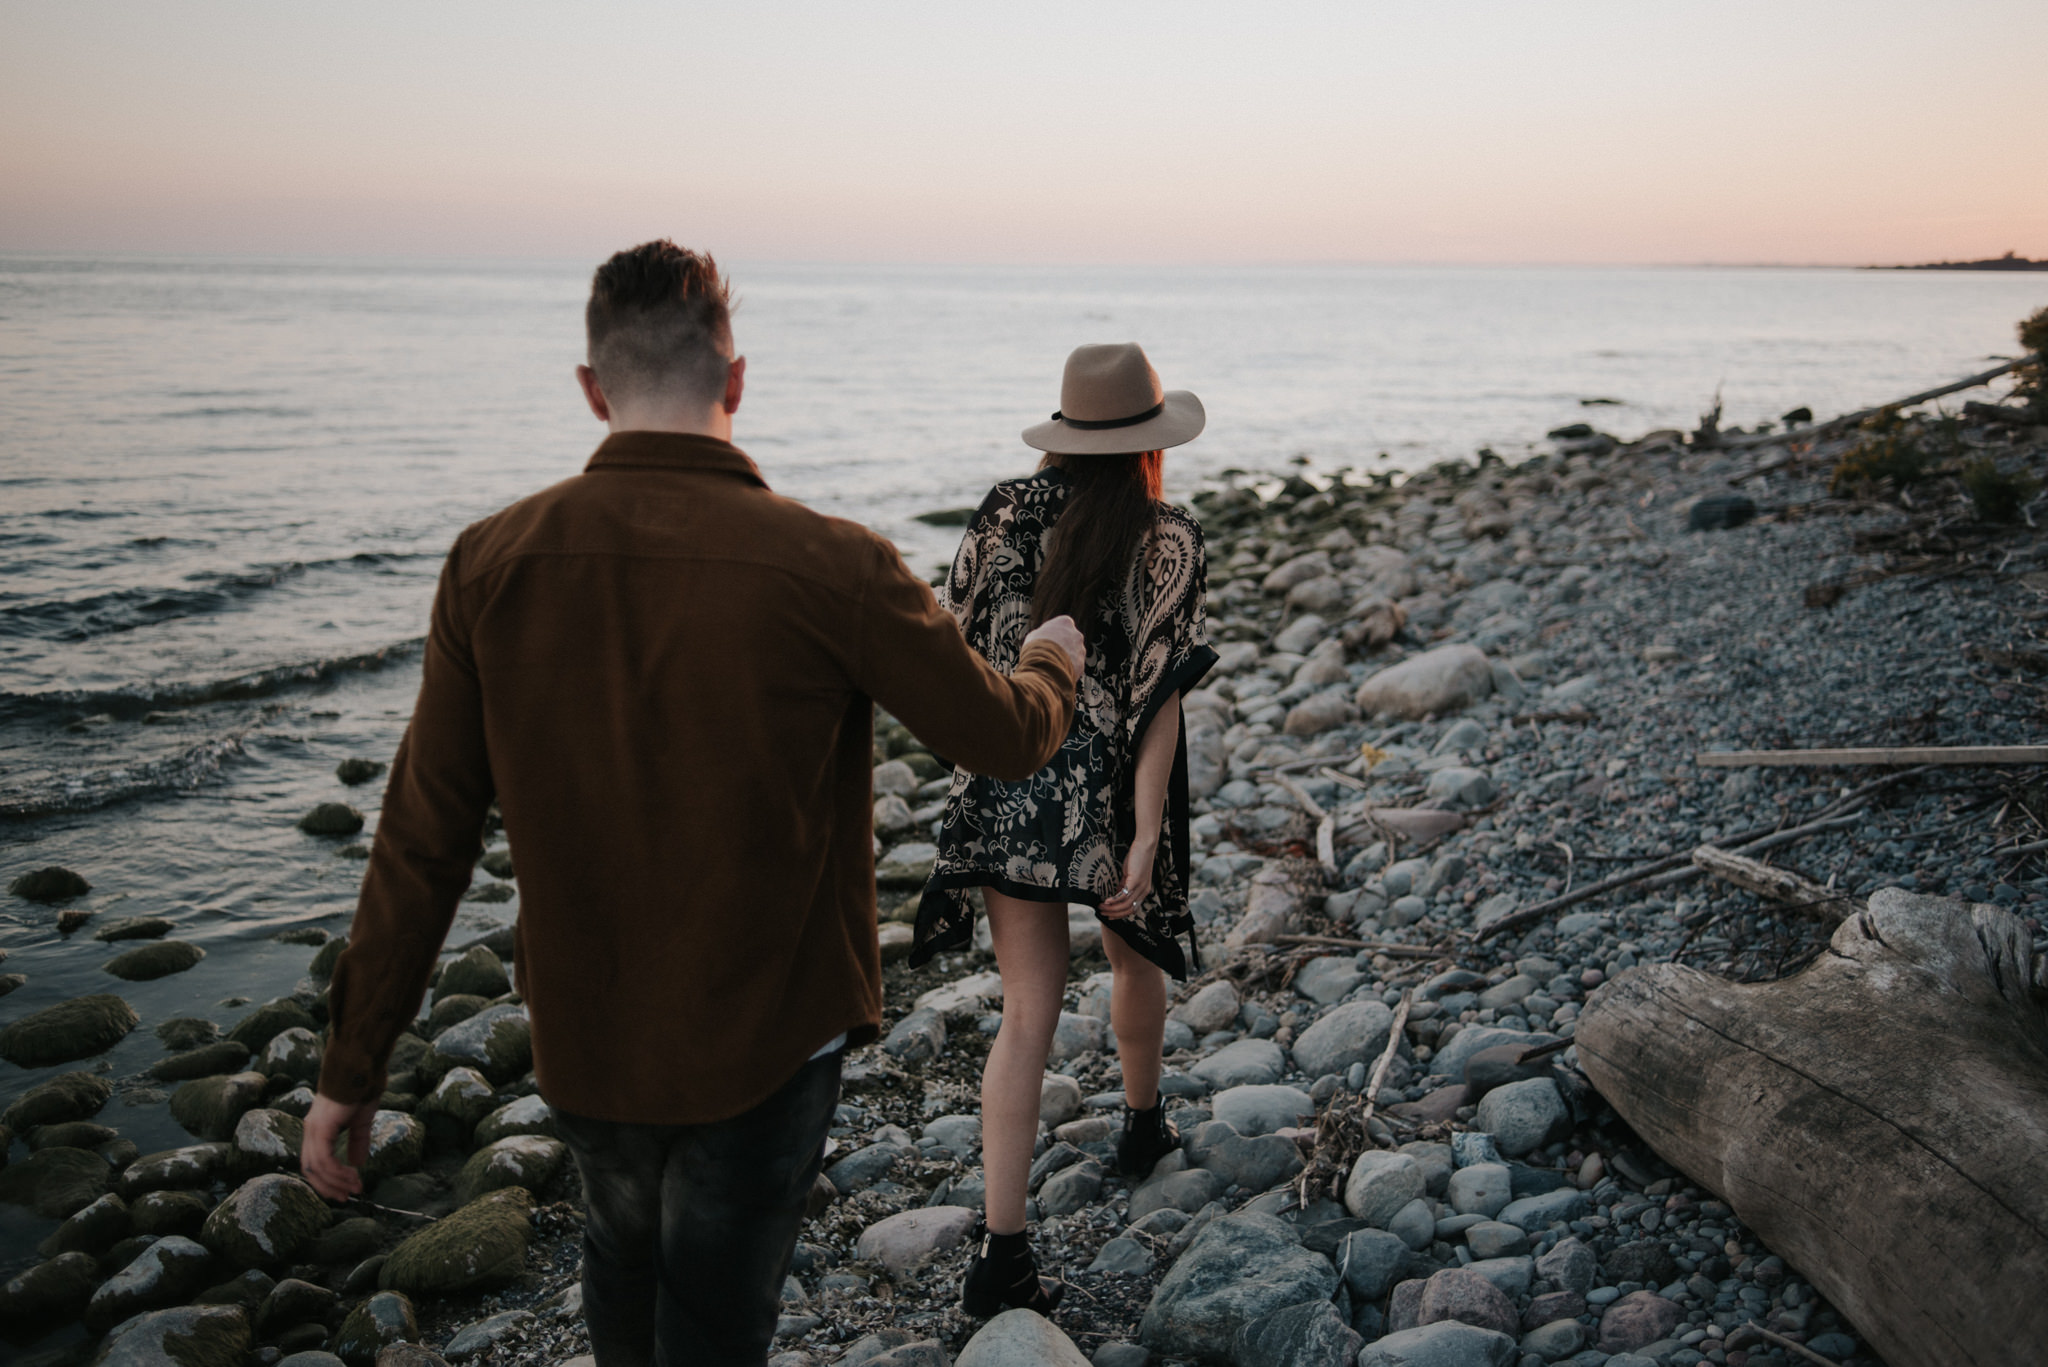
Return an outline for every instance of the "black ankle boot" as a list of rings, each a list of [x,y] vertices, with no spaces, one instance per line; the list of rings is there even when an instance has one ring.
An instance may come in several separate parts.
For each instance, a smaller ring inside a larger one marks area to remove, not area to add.
[[[1179,1146],[1180,1140],[1176,1127],[1165,1120],[1162,1097],[1149,1110],[1126,1109],[1124,1129],[1119,1143],[1117,1160],[1119,1172],[1125,1177],[1140,1180],[1148,1176],[1158,1161]]]
[[[975,1260],[962,1284],[962,1306],[966,1313],[978,1319],[990,1318],[1009,1308],[1024,1308],[1048,1317],[1059,1301],[1062,1287],[1039,1278],[1025,1232],[1005,1235],[991,1233],[983,1223],[977,1230],[979,1246]]]

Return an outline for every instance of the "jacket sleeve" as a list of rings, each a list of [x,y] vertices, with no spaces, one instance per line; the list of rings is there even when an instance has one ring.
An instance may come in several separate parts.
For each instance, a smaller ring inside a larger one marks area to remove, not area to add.
[[[388,1059],[398,1037],[415,1019],[439,952],[481,851],[483,823],[495,792],[484,738],[481,695],[459,588],[462,543],[459,538],[441,573],[424,652],[421,688],[410,724],[393,762],[348,947],[337,962],[330,989],[328,1038],[317,1090],[347,1105],[375,1100],[384,1092]]]
[[[939,606],[929,586],[916,577],[892,548],[878,538],[873,543],[856,656],[855,683],[936,752],[970,772],[1018,781],[1041,769],[1056,754],[1071,724],[1077,675],[1064,651],[1042,642],[1027,646],[1011,676],[1003,677],[969,647],[954,617]]]

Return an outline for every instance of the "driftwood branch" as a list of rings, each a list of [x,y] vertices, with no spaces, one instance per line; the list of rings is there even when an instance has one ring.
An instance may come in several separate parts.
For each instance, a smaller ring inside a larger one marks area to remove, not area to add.
[[[1855,423],[1889,410],[1911,407],[1966,389],[1981,386],[2015,369],[2021,361],[2008,361],[1986,371],[1885,404],[1836,416],[1819,423],[1772,433],[1754,434],[1721,440],[1722,449],[1736,450],[1794,441],[1809,440],[1832,429]]]
[[[1772,901],[1784,904],[1810,917],[1835,924],[1862,908],[1859,899],[1831,890],[1791,870],[1776,867],[1708,844],[1694,850],[1692,861],[1706,873]]]
[[[1364,1131],[1371,1121],[1384,1080],[1392,1061],[1403,1039],[1403,1033],[1412,1002],[1413,988],[1404,991],[1393,1016],[1387,1044],[1375,1064],[1370,1076],[1363,1109],[1359,1122],[1360,1130]]]
[[[1929,765],[1952,766],[2020,764],[2048,764],[2048,745],[2022,745],[2018,746],[1939,746],[1777,750],[1713,751],[1696,753],[1694,762],[1702,767],[1796,766],[1805,767],[1899,765]]]
[[[1475,934],[1476,941],[1485,941],[1501,933],[1542,920],[1571,905],[1684,868],[1693,876],[1691,851],[1669,855],[1627,873],[1620,874],[1510,914]],[[1757,826],[1727,838],[1727,845],[1754,851],[1783,844],[1829,827],[1837,818],[1859,812],[1878,791],[1929,771],[1926,765],[1890,774],[1853,789],[1802,826],[1787,829],[1774,826]]]
[[[1277,943],[1286,944],[1324,946],[1354,950],[1368,950],[1394,957],[1429,959],[1444,957],[1450,952],[1441,946],[1419,946],[1368,941],[1341,937],[1309,934],[1279,934],[1274,937]]]

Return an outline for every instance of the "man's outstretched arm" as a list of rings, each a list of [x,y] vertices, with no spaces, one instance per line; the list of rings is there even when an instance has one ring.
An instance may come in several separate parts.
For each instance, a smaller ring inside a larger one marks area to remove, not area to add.
[[[1054,619],[1028,635],[1015,670],[1005,678],[968,645],[952,615],[939,607],[929,586],[917,578],[887,544],[879,542],[863,610],[859,686],[935,751],[968,771],[1009,780],[1022,780],[1044,766],[1057,752],[1071,724],[1076,688],[1085,654],[1080,634],[1069,618]]]
[[[339,1201],[362,1191],[358,1168],[367,1154],[370,1123],[385,1087],[387,1061],[398,1037],[415,1018],[436,960],[480,851],[483,825],[494,791],[483,733],[481,699],[458,587],[460,540],[443,568],[424,653],[421,689],[411,723],[393,762],[349,944],[337,963],[330,988],[328,1036],[314,1105],[307,1117],[301,1156],[302,1173],[321,1195]],[[334,1140],[345,1131],[351,1136],[346,1164],[333,1155]]]

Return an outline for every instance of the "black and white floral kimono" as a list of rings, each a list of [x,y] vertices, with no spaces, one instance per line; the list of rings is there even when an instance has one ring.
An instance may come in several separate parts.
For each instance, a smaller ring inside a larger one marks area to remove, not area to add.
[[[1088,652],[1072,728],[1049,765],[1025,781],[1009,782],[956,770],[945,807],[934,871],[920,902],[911,962],[919,965],[940,951],[970,944],[974,914],[967,890],[985,886],[1019,899],[1098,906],[1117,891],[1135,828],[1136,753],[1146,728],[1166,699],[1195,687],[1218,659],[1204,636],[1205,559],[1200,525],[1183,509],[1161,503],[1156,530],[1135,559],[1121,591],[1104,597],[1094,623],[1080,623]],[[1072,483],[1058,469],[996,484],[968,527],[950,572],[945,596],[970,644],[1001,673],[1014,669],[1029,625],[1030,605],[1049,537],[1065,505]],[[1176,937],[1193,934],[1188,904],[1189,808],[1186,734],[1182,726],[1165,803],[1151,894],[1134,915],[1103,924],[1175,978],[1186,978],[1189,966]]]

